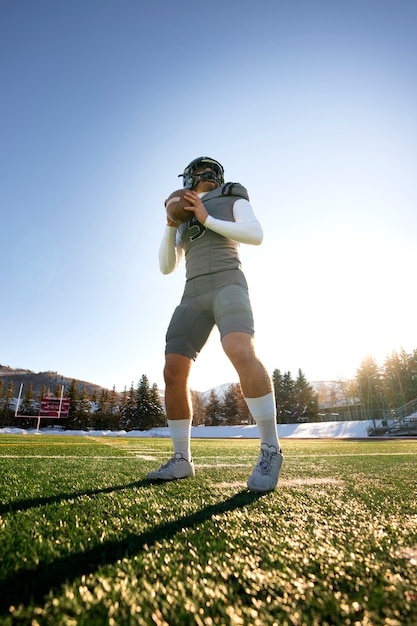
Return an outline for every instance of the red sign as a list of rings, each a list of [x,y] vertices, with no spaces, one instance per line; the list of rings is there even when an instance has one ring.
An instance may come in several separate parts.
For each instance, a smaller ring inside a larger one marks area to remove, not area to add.
[[[70,405],[70,398],[64,398],[62,399],[54,397],[45,397],[41,399],[40,411],[39,412],[39,417],[60,418],[68,418]]]

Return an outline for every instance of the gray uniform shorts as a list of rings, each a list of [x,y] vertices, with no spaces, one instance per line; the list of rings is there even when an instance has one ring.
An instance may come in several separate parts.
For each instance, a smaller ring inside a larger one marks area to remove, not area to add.
[[[179,354],[194,360],[206,342],[214,326],[217,325],[222,339],[229,332],[243,332],[254,335],[254,323],[247,285],[243,273],[239,270],[228,270],[228,271],[192,279],[187,282],[181,302],[174,312],[169,325],[166,336],[166,354]]]

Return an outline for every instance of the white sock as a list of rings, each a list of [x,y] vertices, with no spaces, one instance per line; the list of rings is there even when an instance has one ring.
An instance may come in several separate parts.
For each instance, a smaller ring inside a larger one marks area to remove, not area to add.
[[[188,419],[184,419],[180,420],[168,420],[168,424],[172,441],[174,446],[174,453],[181,453],[185,459],[189,461],[191,460],[191,449],[190,445],[191,431],[191,425],[192,421]]]
[[[276,410],[274,393],[271,392],[261,397],[255,398],[245,398],[246,403],[258,427],[261,443],[264,443],[270,446],[272,445],[276,447],[277,451],[280,451],[280,447],[277,429],[276,416]]]

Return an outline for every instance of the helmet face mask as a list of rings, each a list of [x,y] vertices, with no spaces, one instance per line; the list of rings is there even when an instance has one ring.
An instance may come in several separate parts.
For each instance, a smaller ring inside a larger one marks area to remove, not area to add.
[[[224,170],[221,164],[217,161],[209,157],[200,157],[193,160],[184,170],[183,174],[180,174],[179,177],[183,177],[183,186],[187,189],[193,189],[200,181],[213,181],[219,186],[224,185]]]

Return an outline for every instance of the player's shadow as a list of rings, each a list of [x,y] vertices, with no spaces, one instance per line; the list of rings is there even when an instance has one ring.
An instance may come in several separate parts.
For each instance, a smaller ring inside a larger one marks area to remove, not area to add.
[[[249,505],[264,495],[243,491],[219,503],[208,506],[193,513],[159,525],[138,535],[130,533],[120,540],[108,540],[84,551],[75,552],[65,556],[58,557],[52,561],[41,561],[35,569],[22,569],[7,576],[0,584],[0,614],[7,615],[9,606],[26,605],[30,602],[41,603],[43,599],[50,591],[57,592],[64,583],[70,583],[83,575],[87,576],[103,566],[112,564],[124,558],[132,558],[141,553],[144,549],[148,550],[156,542],[162,540],[169,540],[184,529],[189,529],[214,517]]]
[[[131,488],[142,488],[150,485],[149,480],[137,480],[130,483],[120,485],[104,487],[96,489],[92,489],[81,491],[56,494],[56,495],[17,500],[9,503],[0,504],[0,515],[12,512],[24,511],[34,507],[56,504],[66,500],[76,499],[85,496],[92,496],[120,491]]]

